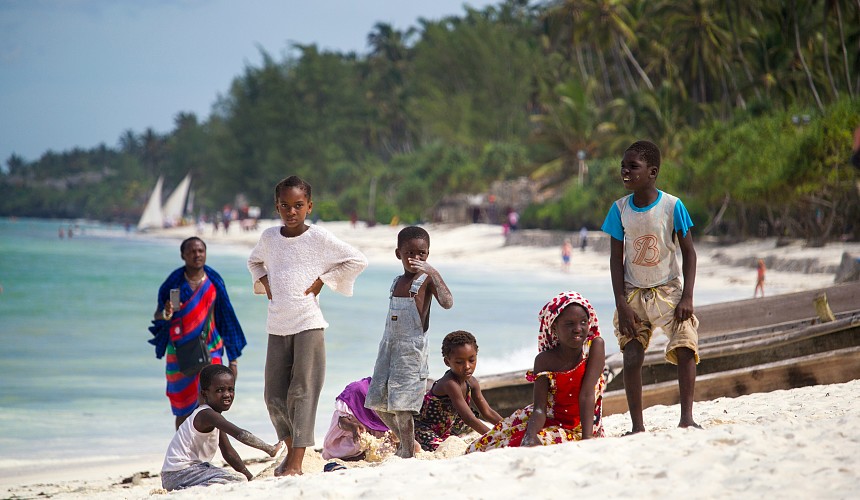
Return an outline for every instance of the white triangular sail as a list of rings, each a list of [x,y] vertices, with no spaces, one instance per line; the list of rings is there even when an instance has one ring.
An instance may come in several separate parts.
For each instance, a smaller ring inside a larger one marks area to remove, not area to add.
[[[186,206],[186,213],[191,214],[195,213],[194,212],[194,201],[195,193],[192,189],[188,194],[188,200]]]
[[[163,216],[161,206],[163,176],[160,176],[144,209],[138,224],[137,229],[142,231],[147,229],[156,228],[162,228],[163,224]]]
[[[169,226],[178,225],[184,216],[187,197],[189,190],[191,179],[189,172],[169,196],[162,207],[163,221]]]

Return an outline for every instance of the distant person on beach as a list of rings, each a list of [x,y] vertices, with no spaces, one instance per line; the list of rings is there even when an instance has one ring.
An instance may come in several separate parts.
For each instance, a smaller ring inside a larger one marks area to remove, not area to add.
[[[235,393],[235,377],[230,369],[222,365],[209,365],[200,372],[200,405],[178,429],[168,447],[161,471],[163,489],[170,491],[196,486],[205,486],[250,480],[254,478],[228,439],[228,435],[246,445],[263,451],[273,458],[285,444],[269,445],[248,431],[240,428],[225,419],[221,414],[231,408]],[[211,464],[216,452],[216,448],[220,450],[222,458],[242,476]]]
[[[602,398],[605,385],[603,374],[605,359],[605,345],[600,333],[596,312],[588,301],[577,292],[569,291],[557,294],[539,312],[538,354],[535,358],[533,370],[527,372],[526,378],[534,383],[533,404],[519,410],[500,422],[468,447],[467,452],[484,451],[506,447],[549,445],[604,436],[602,421]]]
[[[225,234],[228,234],[232,218],[233,220],[232,213],[232,207],[228,204],[223,207],[222,212],[222,222]]]
[[[756,298],[760,290],[761,292],[761,296],[764,297],[764,289],[765,275],[766,269],[764,261],[762,259],[758,259],[757,264],[757,276],[756,283],[754,291],[754,298]]]
[[[632,433],[644,432],[641,367],[654,330],[660,329],[670,338],[665,350],[665,359],[678,367],[681,411],[679,427],[701,427],[693,420],[692,409],[698,350],[698,320],[693,313],[693,291],[696,273],[696,255],[690,230],[693,224],[681,200],[655,187],[661,161],[659,148],[649,141],[636,141],[625,151],[621,165],[621,176],[624,186],[633,193],[613,202],[601,229],[611,236],[610,272],[616,305],[615,332],[623,357],[623,379],[632,422]],[[682,264],[680,268],[676,258],[676,248],[681,250]],[[679,280],[683,269],[683,283]]]
[[[579,231],[580,248],[583,253],[587,246],[588,235],[588,231],[587,227],[583,225]]]
[[[569,272],[570,268],[570,264],[572,251],[572,245],[570,239],[565,238],[562,247],[561,251],[562,259],[562,270],[565,272]]]
[[[324,331],[329,325],[323,316],[318,297],[324,284],[343,295],[352,296],[355,279],[368,266],[366,257],[319,225],[307,225],[304,220],[313,211],[312,186],[295,175],[279,181],[274,190],[275,207],[284,225],[265,229],[248,260],[248,268],[252,276],[255,293],[266,294],[269,300],[267,322],[268,341],[264,377],[264,399],[278,439],[287,443],[287,455],[274,471],[274,476],[301,475],[305,448],[314,445],[314,428],[317,406],[325,375],[325,354]]]
[[[402,458],[414,457],[414,429],[413,416],[420,411],[426,390],[426,380],[429,376],[427,331],[429,326],[429,314],[433,296],[444,309],[450,309],[453,305],[453,296],[438,271],[425,261],[429,258],[430,238],[426,230],[416,226],[409,226],[399,231],[395,256],[402,262],[404,273],[395,278],[390,289],[390,301],[385,328],[379,348],[374,370],[365,405],[375,411],[399,440],[399,445],[396,454]]]
[[[514,209],[509,207],[507,213],[507,220],[510,231],[515,231],[518,229],[519,215]]]
[[[420,412],[415,418],[415,439],[424,451],[435,451],[449,436],[465,434],[474,430],[482,435],[491,429],[475,415],[471,405],[477,409],[483,419],[494,425],[502,420],[501,416],[489,406],[481,392],[478,380],[472,375],[476,367],[478,350],[477,341],[471,333],[464,331],[454,331],[445,336],[442,345],[442,353],[444,362],[449,368],[441,378],[435,381],[432,387],[426,392]]]
[[[155,337],[148,342],[155,345],[156,358],[160,359],[166,354],[167,393],[177,429],[197,406],[199,392],[198,375],[199,369],[186,363],[188,359],[184,354],[192,347],[198,347],[201,336],[205,337],[205,349],[212,364],[221,364],[225,354],[235,377],[238,373],[238,359],[247,341],[232,306],[223,279],[215,270],[206,265],[207,249],[203,240],[197,237],[190,237],[180,244],[180,254],[185,265],[174,270],[160,286],[157,299],[157,306],[150,331]],[[179,309],[175,308],[171,300],[171,290],[178,290]]]

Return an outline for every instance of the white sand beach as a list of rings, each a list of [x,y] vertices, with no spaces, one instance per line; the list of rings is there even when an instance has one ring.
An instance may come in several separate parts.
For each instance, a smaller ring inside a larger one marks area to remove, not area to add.
[[[767,269],[766,293],[771,295],[825,287],[833,284],[833,272],[799,272],[805,270],[838,266],[844,252],[860,256],[860,243],[830,243],[823,247],[808,248],[799,240],[779,247],[775,238],[750,240],[735,245],[717,245],[700,241],[695,242],[698,260],[696,286],[716,287],[737,290],[737,299],[752,297],[756,278],[755,259],[760,258],[777,262],[778,268]],[[484,268],[489,272],[518,271],[556,273],[561,271],[561,251],[558,247],[507,245],[500,226],[487,224],[455,225],[425,224],[431,238],[430,263],[460,263]],[[372,263],[393,263],[397,234],[404,226],[377,225],[369,228],[360,222],[354,227],[348,222],[334,221],[319,224],[363,252]],[[228,235],[221,231],[213,234],[211,224],[198,234],[196,228],[188,226],[155,231],[152,236],[179,239],[197,234],[209,243],[239,245],[251,248],[258,241],[261,230],[280,224],[279,220],[261,220],[256,231],[243,231],[234,225]],[[609,279],[609,252],[598,252],[590,245],[584,252],[573,251],[570,273]],[[593,230],[591,238],[605,236],[601,232]],[[740,267],[737,262],[749,262]]]
[[[483,498],[561,498],[571,496],[587,498],[857,498],[860,490],[860,379],[844,384],[817,386],[696,403],[694,410],[703,430],[677,429],[679,406],[657,406],[645,410],[646,433],[619,438],[630,426],[627,414],[605,417],[607,438],[540,448],[514,448],[461,456],[410,459],[391,458],[376,466],[321,473],[322,460],[311,457],[305,464],[307,472],[299,477],[258,479],[249,483],[194,488],[168,493],[160,489],[160,478],[152,477],[121,485],[137,471],[131,468],[122,476],[97,467],[74,480],[58,481],[48,472],[40,485],[4,487],[1,495],[9,498],[106,499],[138,499],[153,498],[204,499],[324,498],[337,499],[382,498],[388,499]],[[452,450],[464,449],[460,443],[452,443]],[[252,473],[267,466],[258,464]]]
[[[627,413],[605,417],[606,439],[543,448],[513,449],[463,456],[464,443],[454,438],[443,451],[407,460],[392,457],[380,464],[327,473],[322,472],[323,459],[309,451],[302,477],[280,478],[266,477],[247,483],[167,493],[160,489],[159,462],[138,463],[113,456],[79,471],[61,467],[14,478],[0,478],[0,498],[136,499],[151,498],[203,499],[212,497],[258,499],[274,497],[309,498],[512,498],[530,495],[545,499],[567,496],[626,498],[858,498],[860,489],[860,379],[843,384],[816,386],[695,403],[694,416],[705,430],[677,429],[679,407],[651,407],[644,412],[648,433],[620,438],[630,425]],[[431,236],[431,262],[478,265],[490,272],[517,270],[539,273],[561,273],[559,247],[505,246],[500,227],[478,224],[465,226],[427,226]],[[753,265],[729,265],[758,258],[816,262],[824,266],[837,266],[844,251],[860,255],[860,244],[831,244],[821,248],[806,248],[799,242],[777,247],[775,240],[758,240],[730,246],[696,244],[698,259],[697,286],[723,287],[736,292],[738,299],[752,297],[756,274]],[[347,222],[324,222],[325,227],[364,252],[372,263],[393,261],[397,233],[402,226],[353,227]],[[823,287],[833,284],[833,272],[806,273],[768,269],[766,291],[769,295]],[[608,254],[589,250],[574,252],[571,272],[609,280]],[[278,221],[263,221],[258,231],[243,232],[237,227],[213,235],[210,226],[200,236],[210,244],[254,245],[261,230]],[[196,234],[192,226],[159,231],[155,236],[178,239]],[[248,467],[256,474],[270,467],[273,461],[242,451],[243,458],[259,459]]]

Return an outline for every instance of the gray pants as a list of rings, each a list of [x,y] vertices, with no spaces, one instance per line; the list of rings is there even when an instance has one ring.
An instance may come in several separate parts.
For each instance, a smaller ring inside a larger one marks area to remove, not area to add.
[[[325,377],[325,369],[326,361],[323,329],[314,329],[287,336],[269,335],[265,367],[265,380],[264,397],[270,417],[279,440],[291,438],[293,447],[305,448],[314,446],[314,427],[318,402]]]
[[[246,480],[245,476],[240,475],[206,462],[193,465],[185,469],[177,471],[166,471],[162,472],[162,487],[167,490],[170,491],[196,486],[208,486],[214,484],[225,484],[235,482],[241,482]]]

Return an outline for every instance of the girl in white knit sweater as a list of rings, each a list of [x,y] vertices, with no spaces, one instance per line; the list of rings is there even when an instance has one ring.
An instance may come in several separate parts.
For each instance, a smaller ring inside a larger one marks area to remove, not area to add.
[[[248,261],[256,292],[269,297],[267,323],[268,343],[265,370],[265,399],[269,414],[278,436],[287,446],[287,455],[274,472],[276,476],[300,474],[305,448],[314,445],[314,426],[317,405],[325,374],[324,330],[328,325],[321,312],[318,296],[324,284],[343,295],[351,296],[355,279],[367,267],[367,259],[360,252],[317,225],[309,226],[304,223],[313,206],[310,185],[295,175],[279,182],[275,188],[275,205],[284,226],[269,228],[263,232]]]

